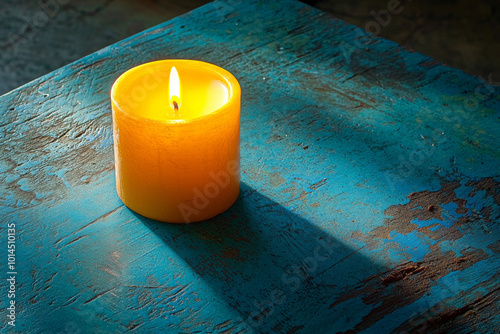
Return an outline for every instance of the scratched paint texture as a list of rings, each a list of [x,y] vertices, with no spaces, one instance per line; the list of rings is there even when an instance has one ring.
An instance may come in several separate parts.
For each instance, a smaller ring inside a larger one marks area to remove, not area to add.
[[[493,333],[499,321],[500,253],[500,143],[500,91],[471,76],[380,38],[366,36],[358,29],[301,3],[289,0],[272,1],[217,1],[111,46],[42,77],[1,97],[0,151],[2,237],[1,248],[6,250],[6,225],[15,221],[17,229],[17,325],[13,330],[2,320],[1,330],[16,333],[115,333],[119,332],[220,333],[357,333],[414,332]],[[206,222],[183,226],[160,223],[136,215],[120,203],[115,187],[109,90],[114,80],[124,71],[141,63],[166,58],[200,59],[224,67],[238,78],[242,87],[241,152],[243,188],[238,202],[227,212]],[[2,294],[2,319],[8,299]],[[6,257],[1,262],[2,272],[6,272]],[[6,290],[6,281],[1,279],[1,292]]]

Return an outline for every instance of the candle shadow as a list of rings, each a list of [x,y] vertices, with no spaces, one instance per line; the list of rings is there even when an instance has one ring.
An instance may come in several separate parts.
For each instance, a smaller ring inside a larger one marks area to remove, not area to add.
[[[177,225],[154,221],[136,214],[141,221],[190,266],[193,271],[228,305],[240,315],[239,319],[233,319],[231,324],[260,332],[276,331],[281,332],[302,328],[308,331],[337,331],[352,322],[351,313],[366,314],[372,306],[359,302],[351,309],[346,305],[340,314],[332,308],[336,300],[361,281],[384,272],[385,268],[366,257],[354,245],[348,245],[328,233],[313,222],[299,216],[242,182],[240,198],[231,208],[221,215],[204,222],[186,225]]]

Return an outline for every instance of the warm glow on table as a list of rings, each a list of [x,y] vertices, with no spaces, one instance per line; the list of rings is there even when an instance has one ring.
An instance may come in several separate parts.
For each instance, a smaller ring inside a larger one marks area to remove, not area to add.
[[[239,194],[239,139],[240,117],[240,88],[236,79],[227,71],[214,65],[198,61],[182,60],[165,60],[145,64],[131,69],[119,77],[113,86],[111,94],[112,103],[117,191],[123,202],[131,209],[149,218],[176,223],[199,221],[210,218],[224,211],[234,203]],[[171,78],[178,77],[180,85],[170,86]]]

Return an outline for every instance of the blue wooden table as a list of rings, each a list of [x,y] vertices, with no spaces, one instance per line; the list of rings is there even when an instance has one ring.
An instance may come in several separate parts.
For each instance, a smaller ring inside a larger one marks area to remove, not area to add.
[[[389,333],[491,333],[498,332],[500,284],[500,88],[383,39],[367,35],[361,30],[296,1],[217,1],[81,59],[0,97],[1,247],[2,331],[16,333]],[[186,225],[163,224],[137,215],[124,206],[116,195],[109,93],[113,81],[124,71],[143,62],[171,58],[187,58],[212,62],[234,73],[242,87],[241,151],[242,188],[239,200],[226,212],[206,222]]]

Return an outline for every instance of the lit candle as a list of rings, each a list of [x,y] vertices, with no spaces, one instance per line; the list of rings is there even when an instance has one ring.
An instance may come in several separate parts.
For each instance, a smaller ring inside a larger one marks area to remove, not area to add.
[[[228,209],[238,198],[240,177],[239,169],[240,87],[234,76],[224,69],[205,62],[188,60],[164,60],[145,64],[129,70],[120,76],[113,85],[111,92],[113,120],[116,183],[118,195],[126,206],[144,216],[165,222],[186,223],[208,219]]]

